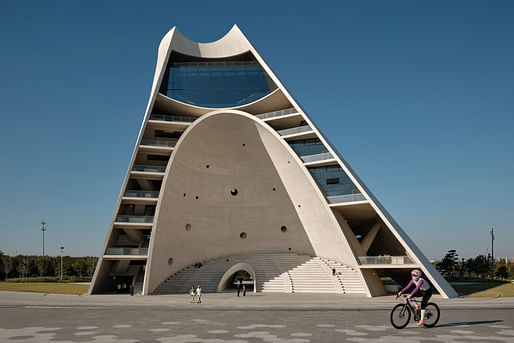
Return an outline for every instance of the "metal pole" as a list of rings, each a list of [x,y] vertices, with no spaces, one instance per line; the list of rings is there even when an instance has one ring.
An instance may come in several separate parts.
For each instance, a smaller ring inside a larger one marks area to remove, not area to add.
[[[491,279],[494,279],[494,237],[494,229],[492,228],[490,232],[491,234]]]
[[[45,223],[44,217],[41,222],[41,228],[40,228],[42,232],[43,240],[42,254],[43,258],[45,256],[44,247],[44,234],[47,229],[45,226],[46,222]]]
[[[61,259],[60,274],[60,281],[62,281],[63,277],[63,251],[64,247],[59,248],[61,249]]]

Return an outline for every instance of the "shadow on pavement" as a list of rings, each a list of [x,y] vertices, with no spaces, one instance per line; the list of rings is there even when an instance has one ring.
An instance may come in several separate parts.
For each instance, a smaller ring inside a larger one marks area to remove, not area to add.
[[[500,323],[504,321],[502,320],[490,320],[486,321],[474,321],[462,322],[448,323],[440,325],[436,325],[435,327],[448,327],[465,326],[470,325],[489,324]]]

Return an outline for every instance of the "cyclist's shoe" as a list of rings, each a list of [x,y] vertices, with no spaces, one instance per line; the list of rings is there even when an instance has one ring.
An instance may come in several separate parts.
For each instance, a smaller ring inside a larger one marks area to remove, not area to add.
[[[420,309],[420,305],[415,305],[414,308],[414,312],[416,312]]]
[[[423,326],[424,324],[424,320],[419,320],[417,324],[417,326]]]

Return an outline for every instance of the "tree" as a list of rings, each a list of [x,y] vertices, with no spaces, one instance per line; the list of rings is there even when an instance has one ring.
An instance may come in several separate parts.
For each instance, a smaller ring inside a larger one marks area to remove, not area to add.
[[[436,267],[438,268],[441,273],[449,277],[450,278],[452,277],[454,272],[456,263],[458,260],[458,255],[455,250],[449,250],[441,262],[437,263]]]
[[[87,275],[92,277],[94,273],[98,258],[94,257],[87,257],[87,266],[86,273]]]
[[[478,255],[474,260],[474,271],[479,277],[483,277],[487,275],[488,275],[490,266],[489,258],[483,255]]]
[[[28,256],[21,256],[21,260],[17,267],[17,271],[21,274],[22,278],[23,278],[27,277],[30,271],[30,257]]]
[[[8,274],[11,272],[13,264],[13,260],[10,256],[4,255],[2,258],[3,270],[5,274],[5,278],[6,282],[8,278]]]
[[[497,277],[501,279],[507,279],[508,277],[508,273],[507,268],[504,264],[497,269],[495,274],[496,276]]]
[[[37,268],[38,272],[41,277],[50,275],[51,265],[51,257],[43,256],[39,256],[35,258],[35,264]]]

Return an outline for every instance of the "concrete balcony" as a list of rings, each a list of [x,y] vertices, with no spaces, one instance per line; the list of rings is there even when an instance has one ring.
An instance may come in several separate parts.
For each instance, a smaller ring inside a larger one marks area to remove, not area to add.
[[[150,152],[160,153],[165,152],[171,153],[176,145],[177,141],[162,140],[154,139],[143,139],[140,144],[139,149],[143,151]]]
[[[407,256],[360,256],[359,258],[360,268],[416,268],[417,266],[411,258]]]
[[[325,152],[323,153],[305,156],[300,156],[306,167],[317,166],[324,166],[334,164],[336,163],[336,161],[332,154],[329,152]]]
[[[140,256],[147,256],[148,254],[148,248],[140,248],[120,247],[115,247],[113,248],[107,248],[105,252],[105,255],[127,255],[131,256],[135,255]]]
[[[291,115],[295,115],[299,114],[297,110],[294,108],[289,108],[287,109],[264,113],[256,115],[257,118],[267,121],[269,120],[273,120],[274,118],[278,118]]]
[[[363,194],[359,193],[354,193],[352,194],[340,195],[332,196],[328,196],[327,199],[330,204],[336,204],[349,203],[367,201]]]
[[[159,191],[151,191],[131,190],[126,190],[123,195],[122,200],[127,203],[138,204],[153,204],[157,203],[159,195]]]

